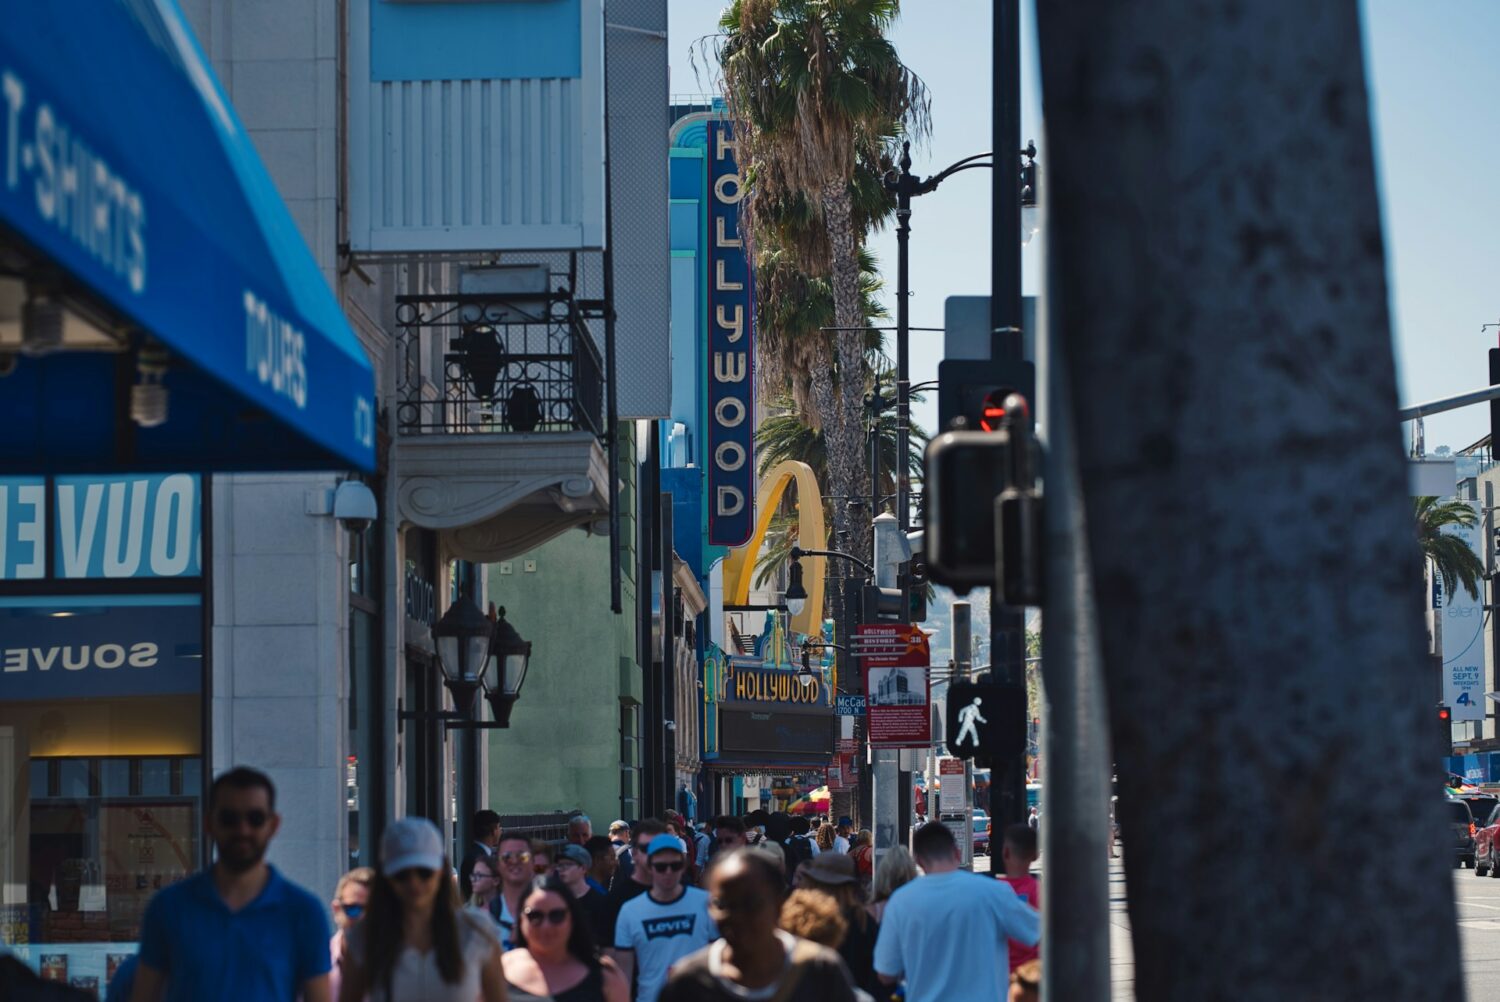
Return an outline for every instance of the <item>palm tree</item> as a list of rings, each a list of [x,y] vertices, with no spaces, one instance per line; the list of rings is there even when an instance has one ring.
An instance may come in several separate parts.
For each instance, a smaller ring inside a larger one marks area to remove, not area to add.
[[[822,223],[827,251],[804,230],[800,239],[780,241],[794,265],[811,276],[829,278],[837,331],[833,359],[820,343],[810,347],[813,372],[837,370],[841,384],[837,390],[819,374],[811,384],[813,403],[830,433],[829,472],[834,494],[854,495],[864,468],[861,443],[864,345],[859,252],[864,236],[856,216],[854,184],[859,164],[878,162],[886,138],[897,130],[921,140],[929,129],[928,100],[922,83],[900,60],[886,35],[899,11],[899,0],[736,0],[721,18],[717,52],[726,104],[734,120],[741,161],[747,168],[748,196],[742,204],[752,241],[775,237],[775,220],[798,212]],[[868,525],[852,525],[846,510],[835,510],[835,527],[853,540],[856,553],[868,552]]]
[[[1442,531],[1445,527],[1454,526],[1470,528],[1477,524],[1477,514],[1469,503],[1457,500],[1440,501],[1434,496],[1414,497],[1418,541],[1423,555],[1443,584],[1445,594],[1452,594],[1460,583],[1471,598],[1478,599],[1480,581],[1484,574],[1483,564],[1468,543],[1458,535]]]
[[[770,405],[771,414],[762,421],[756,432],[756,450],[761,476],[784,460],[807,462],[821,482],[827,471],[827,448],[824,433],[801,420],[789,396],[784,396]],[[756,586],[761,587],[786,564],[797,532],[797,520],[788,513],[773,517],[767,533],[766,546],[758,562]],[[894,410],[888,407],[881,412],[879,423],[879,445],[882,475],[880,489],[883,498],[892,495],[896,489],[895,466],[897,460],[898,438]],[[917,483],[921,480],[923,455],[929,434],[919,425],[914,423],[909,426],[908,477]],[[876,372],[876,378],[889,386],[895,377],[889,367]],[[827,518],[831,520],[833,511],[842,506],[825,501]],[[923,394],[913,393],[912,400],[920,403]],[[869,484],[861,496],[867,496]]]
[[[798,266],[795,252],[776,242],[756,248],[757,366],[762,394],[773,400],[789,390],[796,414],[811,427],[822,428],[825,415],[835,415],[839,383],[830,351],[830,337],[824,329],[835,324],[833,298],[828,279],[811,277]],[[877,297],[882,286],[874,256],[863,249],[860,254],[862,315],[866,326],[888,315]],[[866,327],[865,351],[879,351],[884,341],[879,331]]]

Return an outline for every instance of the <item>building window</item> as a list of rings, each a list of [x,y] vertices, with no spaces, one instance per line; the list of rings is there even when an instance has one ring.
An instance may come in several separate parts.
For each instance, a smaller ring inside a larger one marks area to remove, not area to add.
[[[621,758],[621,805],[622,817],[633,818],[640,816],[640,745],[638,725],[639,717],[638,707],[631,705],[622,705],[620,712]]]
[[[151,894],[194,873],[202,864],[202,610],[199,595],[106,595],[87,598],[0,597],[0,659],[6,667],[0,685],[0,885],[6,890],[0,908],[0,941],[45,975],[102,992],[113,967],[134,952],[141,918]]]

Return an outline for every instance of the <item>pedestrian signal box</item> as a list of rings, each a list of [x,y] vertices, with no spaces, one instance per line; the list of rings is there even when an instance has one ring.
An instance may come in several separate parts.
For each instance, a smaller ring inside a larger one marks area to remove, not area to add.
[[[1028,719],[1025,687],[989,683],[953,682],[948,688],[945,742],[950,756],[967,759],[982,756],[1009,762],[1018,761],[1026,752]]]
[[[998,359],[949,359],[939,363],[939,432],[952,430],[956,419],[963,418],[962,427],[972,431],[993,431],[998,429],[1004,416],[1003,403],[1009,394],[1018,393],[1027,401],[1036,400],[1036,377],[1034,363],[1018,358]]]

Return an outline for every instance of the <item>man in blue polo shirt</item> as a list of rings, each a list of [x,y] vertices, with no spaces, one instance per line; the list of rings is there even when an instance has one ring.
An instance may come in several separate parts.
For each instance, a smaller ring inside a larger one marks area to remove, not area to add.
[[[329,1002],[330,932],[323,907],[316,897],[285,879],[263,859],[267,848],[279,825],[273,784],[265,774],[241,766],[219,776],[211,786],[205,829],[217,848],[217,861],[207,870],[156,893],[142,919],[140,951],[132,1002],[201,1002],[215,999],[257,1002]]]

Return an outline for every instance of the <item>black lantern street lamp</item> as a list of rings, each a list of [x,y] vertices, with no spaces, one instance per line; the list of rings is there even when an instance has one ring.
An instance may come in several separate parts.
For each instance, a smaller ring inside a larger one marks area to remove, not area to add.
[[[452,695],[456,719],[469,720],[475,716],[475,697],[481,685],[493,626],[466,592],[453,602],[432,630],[444,683]]]
[[[495,727],[508,727],[512,710],[520,694],[528,670],[532,643],[523,639],[506,618],[506,611],[502,606],[489,634],[487,655],[483,676],[485,696],[491,707]]]
[[[799,616],[804,610],[809,596],[804,584],[802,567],[799,559],[794,558],[791,562],[789,572],[789,583],[784,596],[786,607],[791,616]]]

